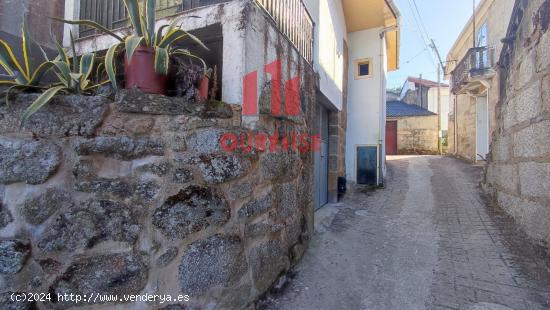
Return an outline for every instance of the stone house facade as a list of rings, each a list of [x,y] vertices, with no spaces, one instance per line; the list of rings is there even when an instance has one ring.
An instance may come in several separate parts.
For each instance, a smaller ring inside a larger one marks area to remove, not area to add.
[[[500,100],[496,106],[497,116],[495,133],[492,140],[490,156],[483,186],[486,192],[496,203],[510,214],[531,237],[548,245],[550,241],[550,173],[550,124],[550,0],[518,0],[515,5],[507,34],[507,39],[499,59],[500,69]]]
[[[400,101],[388,101],[387,106],[386,137],[386,149],[388,155],[418,155],[439,154],[438,115],[430,111],[421,108],[415,105],[411,105]]]
[[[513,0],[482,0],[475,10],[475,18],[470,19],[457,39],[447,56],[447,64],[445,71],[451,86],[451,94],[449,104],[449,129],[448,133],[449,153],[473,162],[487,159],[491,138],[496,128],[496,105],[499,100],[499,79],[496,59],[504,46],[501,40],[506,37],[506,28],[511,15],[514,2]]]
[[[447,134],[449,126],[449,108],[450,88],[448,84],[436,82],[420,78],[412,77],[408,77],[401,89],[400,100],[409,104],[415,105],[439,115],[440,119],[440,125],[441,137],[447,137]]]
[[[270,81],[270,76],[263,68],[275,59],[270,46],[262,47],[264,26],[248,29],[241,27],[241,21],[249,19],[237,9],[247,3],[264,11],[284,37],[290,40],[318,75],[317,111],[315,124],[321,137],[321,151],[315,158],[315,206],[319,207],[329,202],[336,202],[338,198],[337,182],[339,177],[346,177],[351,182],[356,182],[357,170],[357,146],[375,147],[379,165],[374,167],[377,178],[376,183],[382,183],[385,170],[384,130],[385,118],[385,84],[387,71],[397,70],[399,61],[399,12],[393,1],[315,0],[291,1],[292,5],[305,8],[304,13],[289,19],[284,14],[286,5],[274,6],[279,1],[263,0],[221,0],[204,2],[183,0],[183,8],[176,15],[191,15],[201,17],[183,20],[183,28],[194,32],[215,48],[213,54],[200,56],[211,59],[209,63],[218,63],[221,94],[220,98],[225,102],[241,105],[243,90],[242,85],[243,77],[250,72],[258,71],[258,86]],[[104,50],[114,41],[108,36],[90,36],[79,39],[76,46],[79,53]],[[82,0],[67,0],[65,14],[66,19],[77,19],[82,13]],[[366,60],[370,72],[365,77],[357,78],[355,71]],[[68,44],[67,33],[72,29],[75,33],[79,32],[78,27],[65,25],[65,44]],[[159,25],[170,22],[172,15],[159,20]],[[245,36],[247,45],[235,45]],[[247,124],[253,124],[256,119],[247,117]],[[302,25],[301,29],[295,29],[295,25]]]
[[[108,97],[62,97],[33,116],[21,131],[15,123],[33,96],[20,96],[12,107],[3,107],[0,128],[0,162],[7,164],[1,168],[0,183],[2,224],[0,228],[1,302],[6,302],[8,292],[34,291],[118,294],[189,294],[185,308],[239,309],[249,307],[301,258],[311,236],[314,209],[338,198],[338,177],[355,174],[354,165],[349,172],[347,148],[351,137],[353,145],[369,144],[376,147],[375,157],[383,163],[385,79],[386,71],[397,68],[399,49],[398,11],[391,1],[284,1],[302,13],[283,18],[280,1],[246,0],[184,1],[170,14],[161,14],[158,25],[167,24],[178,16],[200,16],[183,20],[181,27],[196,34],[211,50],[195,52],[217,69],[219,86],[218,101],[196,106],[175,97],[149,96],[136,92],[121,92]],[[238,145],[229,151],[221,143],[249,137],[251,132],[278,136],[282,146],[294,132],[320,137],[319,151],[293,149],[273,152],[264,148],[243,149]],[[298,78],[300,113],[296,116],[272,115],[274,84],[273,72],[274,67],[282,83]],[[76,43],[77,54],[106,50],[113,42],[110,37],[88,32],[75,26],[65,25],[63,41],[68,46],[70,31],[80,36]],[[65,0],[65,19],[75,19],[92,14],[86,0]],[[369,59],[370,78],[356,80],[354,73],[363,59]],[[120,309],[148,308],[159,309],[166,305],[131,302],[117,305]],[[246,93],[255,99],[255,113],[242,113]],[[101,20],[116,28],[117,17],[108,10],[91,10],[105,13]],[[350,125],[369,134],[368,139],[348,135]],[[249,76],[255,77],[251,96],[243,81]],[[377,120],[370,123],[349,116],[362,114]],[[382,164],[373,169],[380,181],[384,171]],[[372,90],[368,96],[362,96],[357,88]],[[363,43],[372,45],[367,53],[362,48]],[[184,307],[180,302],[168,308]]]

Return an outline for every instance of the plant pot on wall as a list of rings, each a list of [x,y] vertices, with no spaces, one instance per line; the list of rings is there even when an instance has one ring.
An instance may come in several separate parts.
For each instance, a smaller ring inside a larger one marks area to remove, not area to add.
[[[208,75],[204,75],[202,79],[200,81],[198,86],[199,92],[199,99],[202,101],[206,101],[208,98],[209,92],[210,78]]]
[[[126,54],[125,57],[125,89],[131,89],[135,87],[146,93],[155,94],[166,94],[167,90],[167,76],[155,72],[155,50],[151,47],[140,47],[142,46],[136,48],[130,62],[129,63]]]

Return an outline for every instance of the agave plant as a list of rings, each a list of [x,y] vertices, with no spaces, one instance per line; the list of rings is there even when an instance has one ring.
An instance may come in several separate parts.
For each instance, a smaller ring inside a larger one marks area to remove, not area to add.
[[[138,46],[142,46],[154,48],[155,52],[155,70],[157,74],[168,75],[169,57],[176,54],[185,56],[197,59],[201,61],[206,72],[206,63],[199,57],[192,54],[189,50],[180,48],[174,48],[174,44],[182,39],[189,38],[206,50],[209,50],[197,37],[181,29],[179,24],[183,17],[175,18],[170,24],[161,26],[156,30],[156,0],[144,0],[144,6],[141,6],[139,0],[124,0],[125,5],[133,31],[133,33],[123,38],[114,32],[93,21],[87,20],[73,20],[55,19],[69,24],[86,26],[94,28],[100,32],[111,36],[118,40],[119,42],[110,47],[106,53],[105,68],[109,78],[114,88],[117,89],[114,59],[117,54],[119,48],[124,45],[128,61],[130,61],[134,52]]]
[[[15,56],[12,49],[6,41],[0,39],[0,65],[7,73],[7,77],[5,74],[0,81],[0,86],[8,86],[6,93],[6,102],[9,97],[10,90],[24,90],[30,88],[40,88],[40,82],[44,75],[55,65],[49,61],[47,56],[43,49],[39,45],[34,42],[29,33],[26,21],[24,18],[22,29],[22,55],[23,59],[21,63]],[[45,60],[39,65],[35,67],[32,61],[31,51],[33,46],[39,47]]]
[[[22,49],[23,61],[21,64],[15,56],[11,47],[4,41],[0,39],[0,64],[8,74],[6,79],[0,80],[0,85],[8,86],[5,97],[6,103],[9,103],[10,90],[23,90],[31,88],[45,91],[24,111],[22,121],[26,120],[30,116],[52,100],[54,96],[61,92],[84,94],[90,94],[96,87],[109,82],[95,83],[91,82],[91,74],[94,67],[95,54],[86,54],[81,57],[79,62],[75,56],[71,60],[63,47],[53,38],[59,53],[59,54],[54,60],[50,61],[42,48],[32,40],[29,34],[25,20],[23,21],[22,36]],[[30,53],[33,44],[41,50],[45,61],[35,68]],[[51,85],[41,85],[40,82],[48,71],[52,71],[57,79]],[[76,55],[74,48],[74,41],[71,33],[71,38],[73,49],[73,55]]]
[[[52,64],[52,70],[57,77],[57,82],[51,85],[27,108],[23,114],[22,121],[26,120],[29,117],[45,105],[49,103],[58,93],[68,93],[90,95],[96,88],[109,82],[108,80],[97,83],[92,82],[92,75],[95,65],[95,54],[91,53],[82,55],[79,60],[76,56],[76,52],[74,48],[74,40],[71,32],[72,52],[73,56],[71,61],[66,51],[54,38],[59,55],[54,60],[49,62]],[[97,68],[99,70],[101,67],[101,63]]]

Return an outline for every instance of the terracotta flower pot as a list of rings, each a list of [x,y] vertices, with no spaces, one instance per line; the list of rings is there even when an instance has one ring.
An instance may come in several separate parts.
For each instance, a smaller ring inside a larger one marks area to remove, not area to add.
[[[125,89],[131,89],[135,87],[146,93],[155,94],[166,94],[167,90],[167,76],[156,73],[154,68],[155,50],[151,47],[137,47],[129,63],[126,54],[125,57],[125,74],[126,76]]]
[[[209,85],[210,79],[206,74],[201,80],[199,83],[199,88],[198,86],[199,92],[199,98],[201,101],[205,101],[208,99]]]

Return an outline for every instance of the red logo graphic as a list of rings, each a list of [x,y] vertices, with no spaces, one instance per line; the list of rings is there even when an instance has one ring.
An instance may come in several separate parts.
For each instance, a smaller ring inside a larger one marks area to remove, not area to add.
[[[295,77],[285,82],[285,114],[283,114],[282,107],[282,68],[280,59],[273,62],[265,66],[265,70],[271,77],[271,96],[272,100],[271,105],[271,112],[273,116],[299,116],[301,111],[300,106],[300,97],[299,93],[300,89],[300,77]],[[243,116],[253,116],[258,115],[257,93],[258,85],[258,79],[257,70],[246,75],[243,79]]]
[[[220,140],[222,149],[227,152],[234,152],[238,150],[249,153],[255,150],[261,152],[270,152],[287,151],[291,150],[295,152],[306,153],[312,150],[316,151],[320,151],[320,135],[316,135],[312,136],[307,133],[293,132],[280,136],[277,130],[271,134],[249,130],[249,132],[244,131],[239,134],[235,133],[227,133],[222,136]],[[280,59],[265,66],[265,72],[271,76],[271,116],[298,116],[301,114],[300,99],[300,77],[298,76],[286,81],[284,85],[284,113],[283,111],[282,100],[283,96],[282,89],[282,68]],[[242,112],[243,116],[258,116],[258,72],[254,71],[243,76],[243,107]]]

